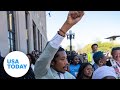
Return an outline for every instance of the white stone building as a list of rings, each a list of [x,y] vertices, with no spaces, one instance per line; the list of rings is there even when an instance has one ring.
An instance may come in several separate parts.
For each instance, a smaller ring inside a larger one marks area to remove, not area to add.
[[[34,50],[38,50],[42,52],[47,42],[47,38],[46,23],[46,12],[44,11],[0,11],[0,51],[2,56],[5,57],[9,52],[16,51],[21,51],[25,53],[25,54],[30,53]]]

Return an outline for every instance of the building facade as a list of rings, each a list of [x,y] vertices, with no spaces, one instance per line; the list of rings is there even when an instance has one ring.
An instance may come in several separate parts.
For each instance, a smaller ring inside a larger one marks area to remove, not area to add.
[[[0,51],[2,56],[4,57],[9,53],[13,51],[21,51],[25,53],[25,54],[30,53],[34,50],[38,50],[38,51],[42,52],[48,40],[47,38],[46,21],[46,12],[44,11],[0,11]]]

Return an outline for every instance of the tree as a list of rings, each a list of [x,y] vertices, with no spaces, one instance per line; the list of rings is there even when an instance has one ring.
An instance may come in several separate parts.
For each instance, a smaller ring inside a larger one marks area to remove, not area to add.
[[[111,52],[111,49],[114,47],[120,46],[120,44],[111,42],[104,42],[98,41],[95,43],[97,43],[99,47],[98,46],[98,50],[105,52],[109,52],[107,51]],[[78,53],[82,53],[80,52],[85,53],[91,52],[91,46],[93,43],[89,44],[86,45],[86,46],[81,49],[77,50]]]

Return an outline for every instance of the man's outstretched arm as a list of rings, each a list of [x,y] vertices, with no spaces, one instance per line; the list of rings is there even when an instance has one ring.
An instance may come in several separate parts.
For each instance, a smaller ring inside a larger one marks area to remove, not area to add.
[[[62,27],[58,30],[57,34],[53,37],[47,45],[40,57],[36,62],[35,65],[34,71],[36,78],[40,78],[40,77],[45,75],[47,72],[47,71],[50,67],[51,60],[52,60],[58,49],[62,41],[66,35],[67,31],[74,25],[78,22],[80,21],[84,14],[84,12],[82,11],[70,11],[68,14],[67,18],[65,22]]]

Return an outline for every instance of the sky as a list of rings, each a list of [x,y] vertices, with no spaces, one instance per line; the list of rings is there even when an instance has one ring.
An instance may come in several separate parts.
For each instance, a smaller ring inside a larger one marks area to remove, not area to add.
[[[82,19],[75,25],[70,29],[75,35],[75,37],[76,38],[72,39],[72,46],[74,46],[76,50],[83,47],[88,44],[90,43],[94,43],[99,40],[104,42],[111,41],[108,39],[104,39],[106,38],[115,35],[120,35],[120,11],[84,11],[85,13]],[[48,40],[51,40],[52,38],[56,33],[62,26],[66,19],[69,11],[46,11],[46,18],[47,30],[47,34]],[[70,46],[70,40],[65,37],[61,44],[62,46],[62,47],[66,48],[69,44]],[[120,40],[120,38],[117,38],[116,41],[119,42]],[[66,32],[69,33],[69,32],[70,31]],[[50,16],[49,14],[50,12]]]

